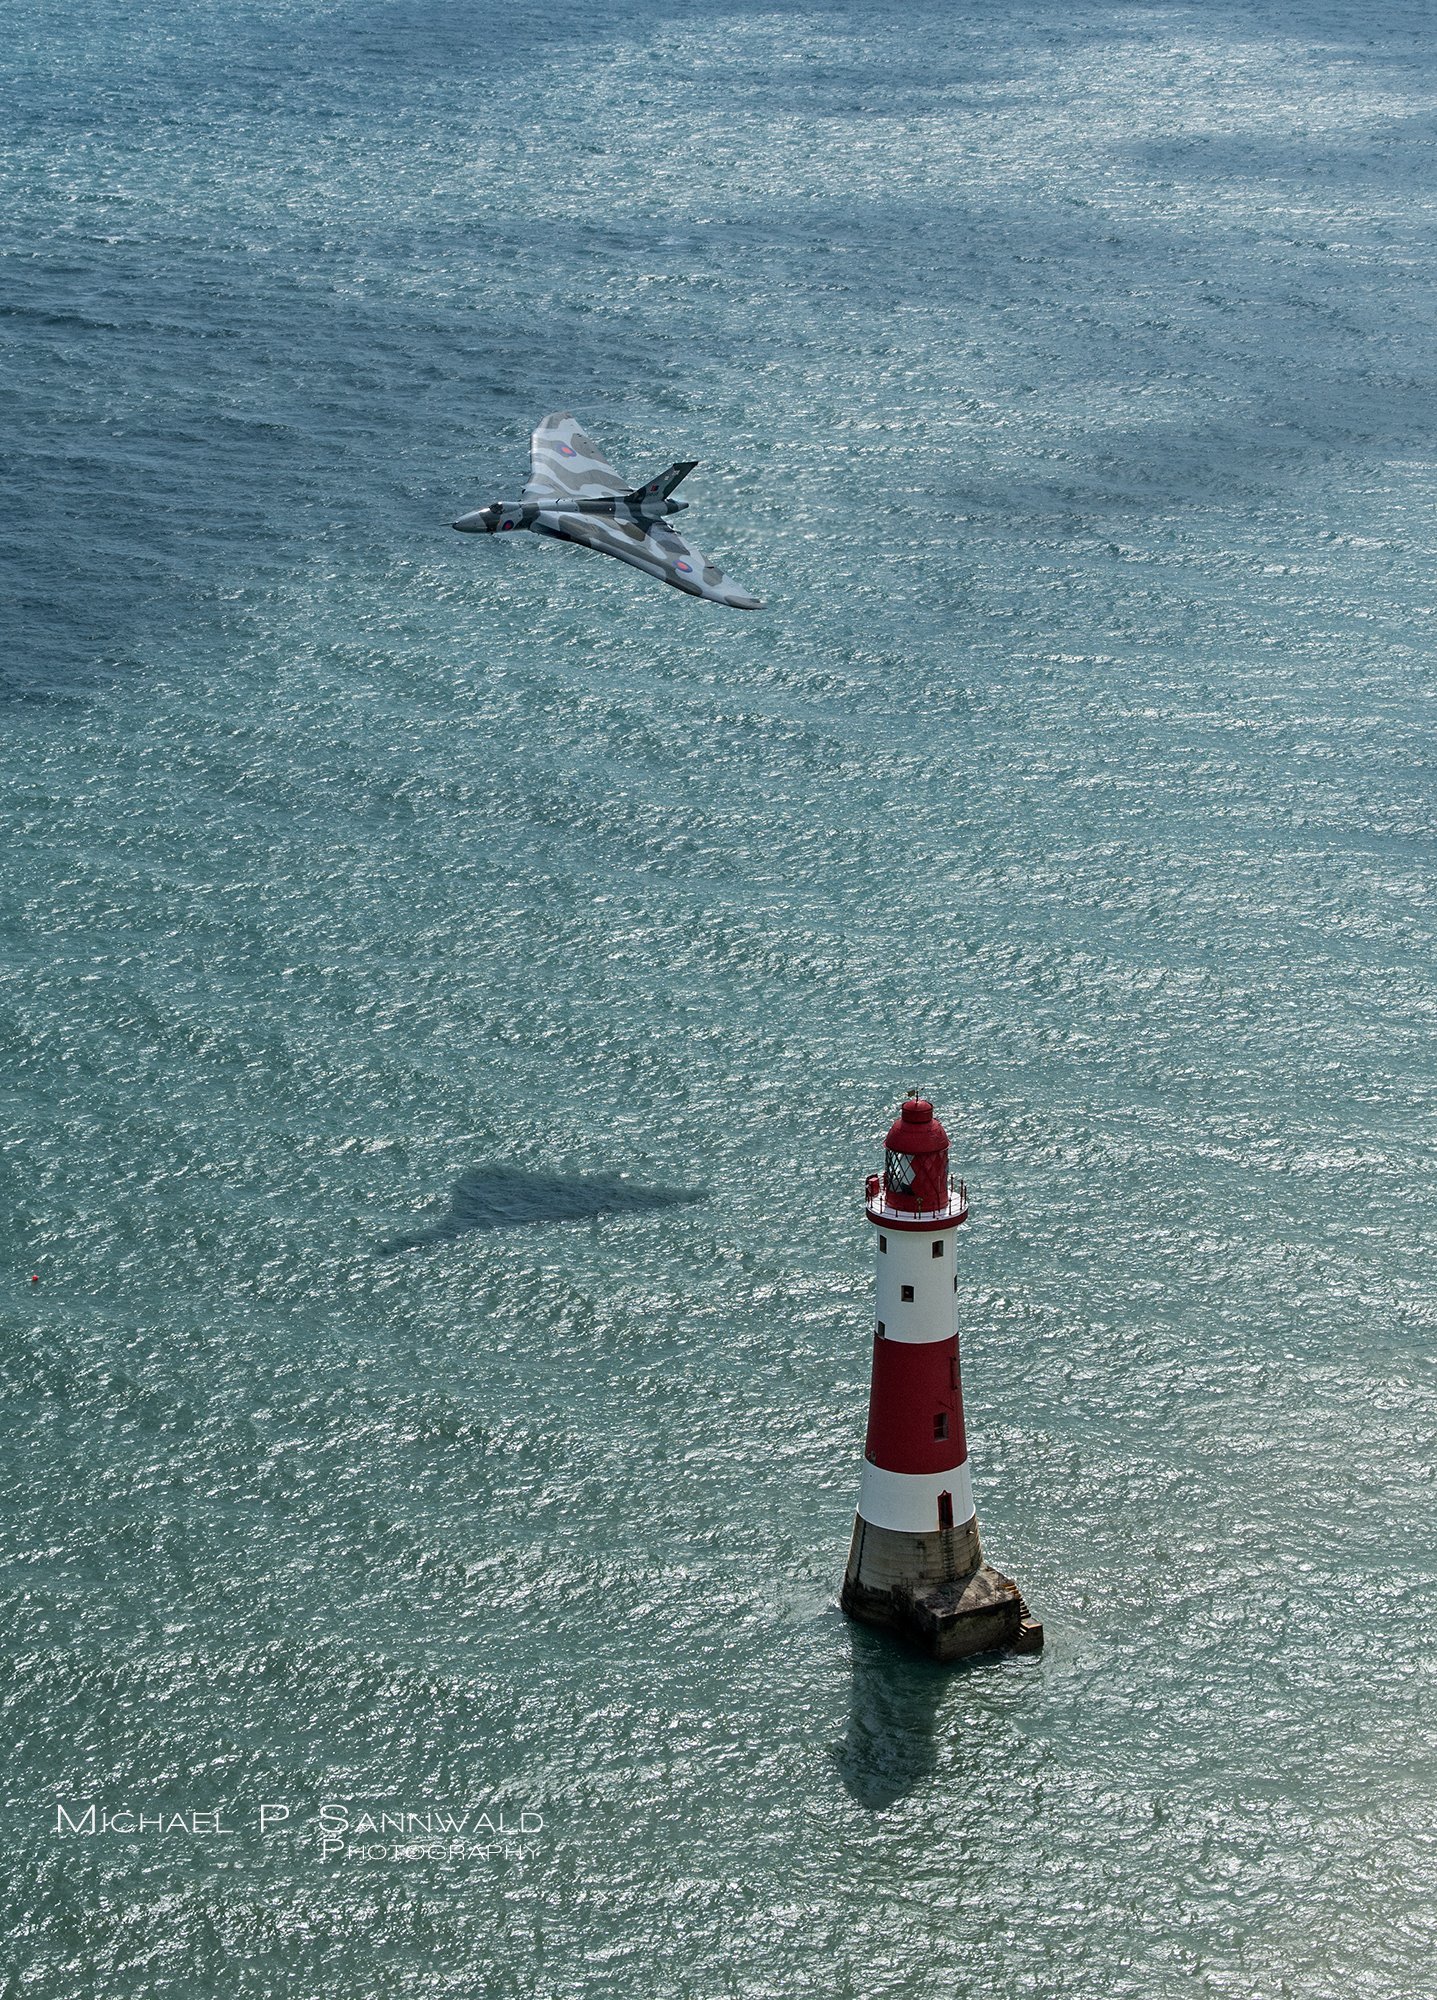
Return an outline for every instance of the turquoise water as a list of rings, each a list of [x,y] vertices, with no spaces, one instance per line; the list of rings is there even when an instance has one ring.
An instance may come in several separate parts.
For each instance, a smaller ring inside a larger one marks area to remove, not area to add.
[[[9,1995],[389,1995],[1410,1996],[1428,1991],[1433,1950],[1432,820],[1434,25],[1418,6],[816,6],[148,5],[15,9],[8,24],[4,284],[3,1172]],[[1045,1656],[940,1673],[847,1626],[836,1609],[866,1401],[870,1268],[860,1189],[899,1096],[934,1094],[974,1200],[959,1270],[970,1442],[985,1542],[1047,1623]],[[627,471],[695,455],[693,533],[769,610],[730,617],[576,550],[453,536],[455,513],[514,490],[533,420],[576,410]],[[334,1804],[531,1816],[483,1854],[369,1858],[321,1850],[317,1810]],[[222,1832],[57,1833],[56,1803],[221,1817]],[[525,1175],[581,1180],[563,1222],[523,1221]]]

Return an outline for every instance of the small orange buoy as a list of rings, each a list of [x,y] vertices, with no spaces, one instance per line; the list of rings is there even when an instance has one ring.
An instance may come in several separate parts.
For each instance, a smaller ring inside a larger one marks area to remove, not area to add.
[[[31,1281],[32,1285],[38,1285],[39,1281],[39,1273],[32,1273]]]

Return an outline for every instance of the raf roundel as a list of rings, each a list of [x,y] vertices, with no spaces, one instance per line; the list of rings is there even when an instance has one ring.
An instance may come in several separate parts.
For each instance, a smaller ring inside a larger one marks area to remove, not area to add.
[[[675,559],[675,565],[676,569],[681,572],[687,574],[691,573],[691,565],[682,559]]]
[[[560,454],[568,459],[577,456],[576,450],[571,444],[561,442],[558,447]]]

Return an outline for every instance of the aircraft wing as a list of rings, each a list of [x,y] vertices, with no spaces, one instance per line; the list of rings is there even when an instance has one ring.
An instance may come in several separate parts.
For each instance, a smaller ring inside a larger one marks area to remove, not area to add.
[[[531,436],[531,474],[521,496],[524,501],[542,505],[546,498],[618,498],[627,495],[631,486],[607,461],[592,440],[583,433],[573,415],[558,413],[546,416]]]
[[[663,518],[644,525],[621,516],[558,514],[540,518],[549,533],[582,544],[638,568],[681,591],[735,608],[762,609],[762,602],[741,589]]]

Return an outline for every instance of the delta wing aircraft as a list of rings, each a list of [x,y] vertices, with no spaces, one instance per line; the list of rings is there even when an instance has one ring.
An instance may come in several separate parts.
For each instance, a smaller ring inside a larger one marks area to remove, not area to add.
[[[581,544],[629,564],[686,593],[735,608],[758,609],[762,603],[728,579],[723,572],[671,526],[668,518],[689,504],[669,497],[698,461],[678,461],[645,485],[633,487],[608,463],[571,414],[548,415],[531,435],[531,474],[518,502],[498,502],[459,517],[452,525],[459,531],[496,533],[520,529]]]

